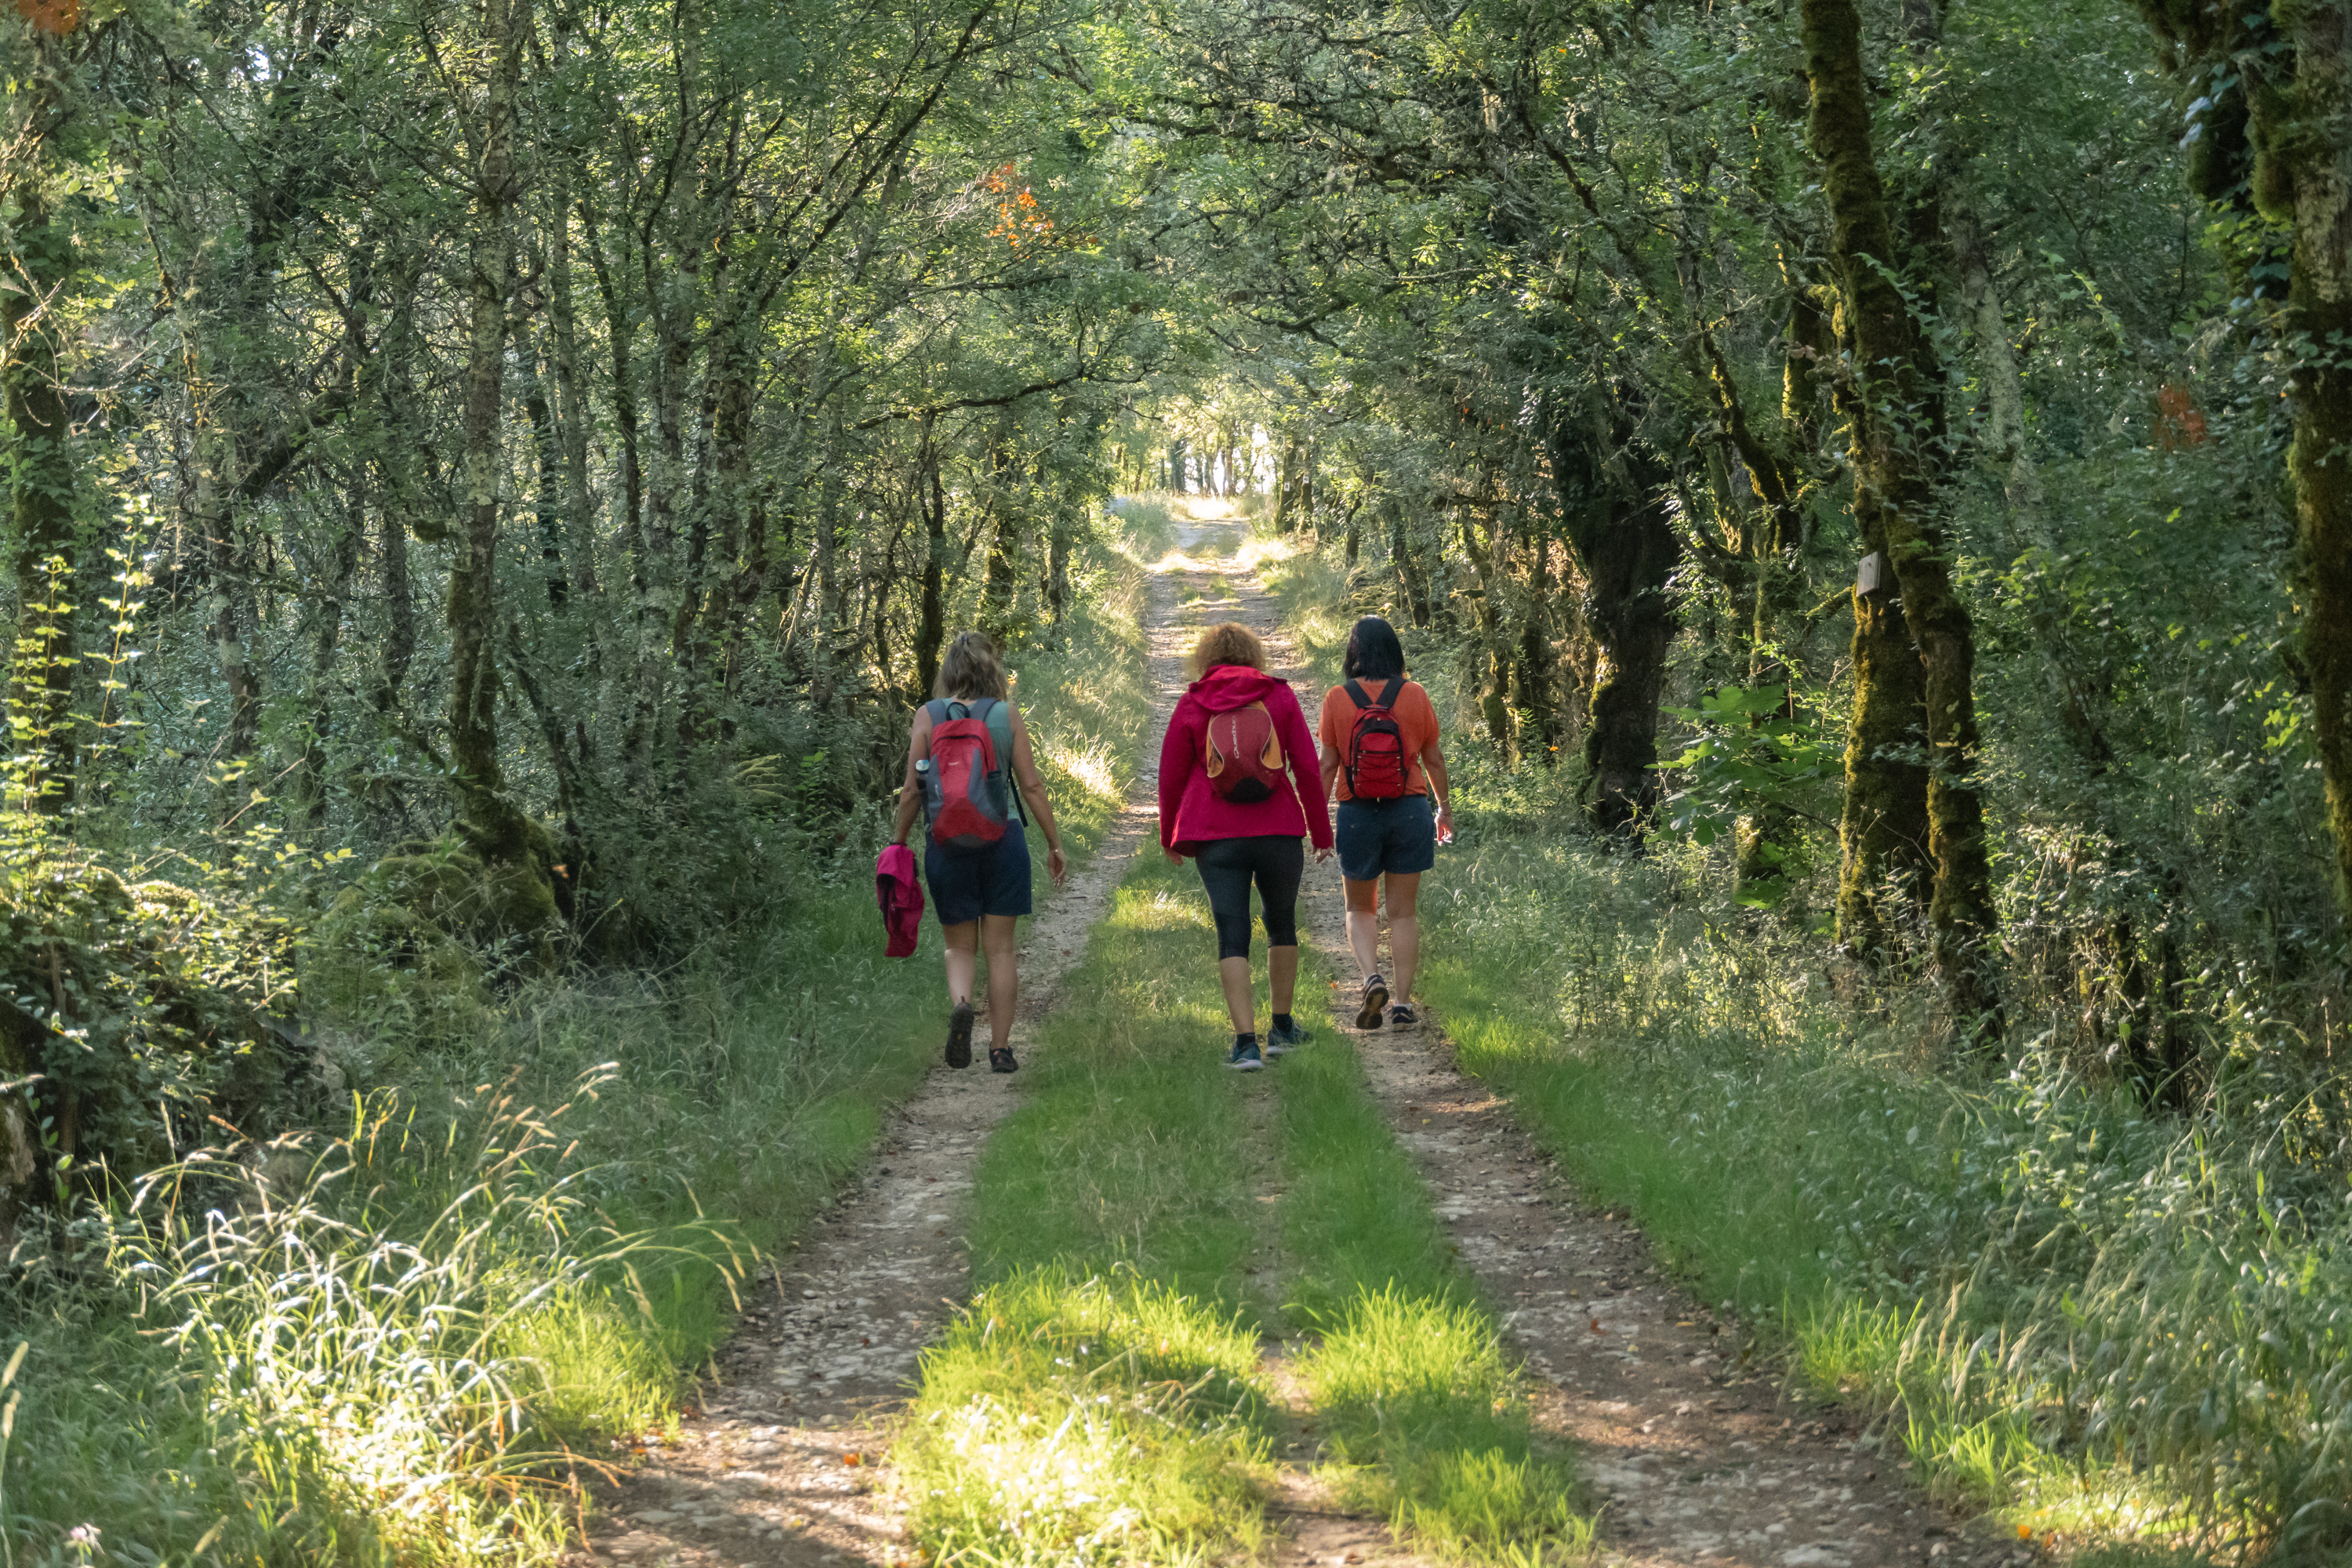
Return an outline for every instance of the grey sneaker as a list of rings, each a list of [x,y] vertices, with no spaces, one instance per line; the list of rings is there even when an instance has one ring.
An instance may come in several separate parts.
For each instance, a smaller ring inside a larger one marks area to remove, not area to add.
[[[1261,1070],[1264,1065],[1259,1046],[1254,1044],[1234,1046],[1225,1065],[1233,1070],[1249,1072]]]
[[[1280,1057],[1305,1044],[1312,1037],[1310,1032],[1294,1024],[1290,1028],[1271,1028],[1264,1037],[1264,1054],[1269,1058]]]
[[[971,1061],[971,1042],[975,1015],[973,1005],[967,1001],[957,1005],[951,1014],[950,1029],[945,1050],[945,1061],[950,1068],[967,1068]]]
[[[1412,1005],[1400,1003],[1390,1008],[1389,1015],[1391,1026],[1399,1028],[1410,1028],[1417,1026],[1417,1015]]]
[[[1382,976],[1375,973],[1366,979],[1360,1008],[1355,1019],[1355,1026],[1361,1030],[1370,1030],[1380,1028],[1391,993]]]

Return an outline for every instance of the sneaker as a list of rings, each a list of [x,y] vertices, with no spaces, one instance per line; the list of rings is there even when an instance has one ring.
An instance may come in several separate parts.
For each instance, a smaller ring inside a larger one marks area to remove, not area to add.
[[[1307,1042],[1312,1037],[1308,1031],[1294,1024],[1289,1029],[1271,1028],[1264,1038],[1264,1054],[1269,1058],[1280,1057]]]
[[[1399,1028],[1410,1028],[1417,1026],[1417,1015],[1413,1007],[1407,1004],[1398,1004],[1390,1009],[1389,1015],[1391,1026]]]
[[[1225,1066],[1234,1070],[1247,1072],[1260,1071],[1264,1064],[1258,1045],[1253,1044],[1234,1046]]]
[[[965,1068],[971,1063],[971,1038],[974,1026],[975,1011],[971,1003],[967,1001],[957,1005],[951,1015],[950,1028],[945,1049],[945,1061],[950,1068]]]
[[[1009,1074],[1018,1070],[1018,1064],[1011,1047],[992,1047],[988,1051],[991,1071],[1000,1074]]]
[[[1382,977],[1376,972],[1366,980],[1361,1001],[1355,1021],[1355,1026],[1362,1030],[1377,1029],[1381,1026],[1385,1007],[1391,994]]]

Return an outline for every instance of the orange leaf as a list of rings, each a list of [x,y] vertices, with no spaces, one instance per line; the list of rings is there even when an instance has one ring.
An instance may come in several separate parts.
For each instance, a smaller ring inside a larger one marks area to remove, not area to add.
[[[38,29],[60,37],[73,32],[79,24],[81,10],[80,0],[17,0],[17,9],[22,16]]]

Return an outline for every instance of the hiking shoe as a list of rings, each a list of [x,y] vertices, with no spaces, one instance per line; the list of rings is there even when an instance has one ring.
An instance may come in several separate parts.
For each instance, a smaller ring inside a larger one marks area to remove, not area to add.
[[[989,1058],[991,1071],[1000,1074],[1009,1074],[1018,1070],[1018,1065],[1013,1050],[1009,1047],[990,1047]]]
[[[1355,1019],[1355,1026],[1361,1030],[1378,1029],[1382,1022],[1384,1010],[1391,994],[1383,978],[1376,972],[1366,980],[1360,1009]]]
[[[951,1015],[950,1028],[945,1049],[945,1061],[950,1068],[965,1068],[971,1063],[971,1041],[975,1015],[973,1005],[967,1001],[957,1005]]]
[[[1247,1072],[1260,1071],[1264,1065],[1259,1046],[1253,1043],[1246,1045],[1237,1045],[1234,1047],[1225,1065],[1233,1070]]]
[[[1390,1009],[1389,1015],[1391,1026],[1399,1028],[1410,1028],[1417,1026],[1417,1015],[1413,1007],[1407,1004],[1398,1004]]]
[[[1312,1037],[1307,1030],[1295,1025],[1286,1029],[1277,1027],[1270,1029],[1264,1038],[1264,1054],[1269,1058],[1280,1057],[1307,1042]]]

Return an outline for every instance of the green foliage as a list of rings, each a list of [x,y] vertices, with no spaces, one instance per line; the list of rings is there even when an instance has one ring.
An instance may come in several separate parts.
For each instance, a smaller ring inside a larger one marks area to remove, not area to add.
[[[1699,857],[1630,866],[1571,847],[1504,839],[1485,844],[1448,893],[1424,896],[1429,994],[1460,1047],[1462,1063],[1507,1093],[1531,1129],[1599,1201],[1628,1205],[1659,1251],[1708,1300],[1726,1300],[1788,1342],[1795,1363],[1819,1386],[1884,1410],[1927,1479],[2037,1528],[2158,1530],[2194,1524],[2226,1539],[2315,1552],[2345,1540],[2340,1337],[2345,1211],[2333,1162],[2299,1159],[2276,1140],[2273,1119],[2223,1107],[2187,1127],[2041,1059],[1978,1086],[1923,1077],[1916,994],[1821,966],[1797,937],[1691,889]]]
[[[1766,876],[1742,879],[1737,895],[1741,904],[1770,908],[1788,895],[1790,875],[1801,873],[1802,837],[1785,830],[1790,818],[1801,817],[1825,827],[1843,768],[1843,746],[1814,716],[1794,714],[1787,688],[1724,686],[1701,696],[1695,707],[1665,707],[1662,711],[1690,725],[1697,736],[1683,752],[1663,765],[1685,773],[1687,783],[1665,797],[1661,808],[1664,829],[1705,847],[1747,826],[1742,852],[1765,868]],[[1773,823],[1778,841],[1759,825]]]

